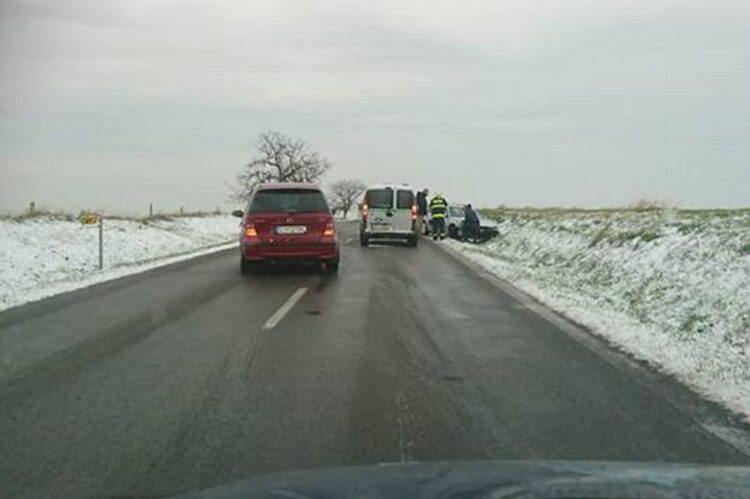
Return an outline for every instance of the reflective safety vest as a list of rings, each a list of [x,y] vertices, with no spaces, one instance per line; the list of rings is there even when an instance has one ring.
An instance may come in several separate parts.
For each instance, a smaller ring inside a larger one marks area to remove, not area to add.
[[[431,200],[430,205],[430,211],[433,218],[445,218],[447,211],[447,201],[441,197],[437,196]]]

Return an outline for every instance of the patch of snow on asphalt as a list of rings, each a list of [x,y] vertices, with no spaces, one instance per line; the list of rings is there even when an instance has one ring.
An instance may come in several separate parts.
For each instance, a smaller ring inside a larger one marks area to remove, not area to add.
[[[508,210],[495,213],[501,235],[491,242],[478,246],[450,241],[449,245],[497,276],[511,282],[521,289],[639,358],[648,361],[681,380],[706,396],[745,416],[750,422],[750,210],[724,211],[649,212],[617,211],[587,212],[574,211]]]
[[[98,270],[98,226],[82,226],[79,222],[40,217],[18,221],[0,219],[0,310],[159,266],[234,246],[238,233],[238,219],[228,216],[209,216],[205,217],[181,217],[161,220],[145,221],[104,219],[104,270]]]

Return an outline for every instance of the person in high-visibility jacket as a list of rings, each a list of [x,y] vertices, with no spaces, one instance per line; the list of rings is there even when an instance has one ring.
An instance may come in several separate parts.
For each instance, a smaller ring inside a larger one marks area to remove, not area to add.
[[[448,207],[448,203],[444,197],[440,194],[438,194],[432,198],[429,205],[431,216],[433,240],[445,239],[445,219]]]

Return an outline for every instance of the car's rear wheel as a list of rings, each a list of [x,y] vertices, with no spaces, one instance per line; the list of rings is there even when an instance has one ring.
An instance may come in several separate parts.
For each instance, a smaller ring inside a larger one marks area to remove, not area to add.
[[[331,262],[327,262],[325,265],[325,272],[330,275],[337,274],[339,270],[340,260],[336,260]]]
[[[262,263],[260,262],[251,261],[247,260],[243,257],[241,257],[240,268],[242,276],[243,275],[255,274],[259,273]]]

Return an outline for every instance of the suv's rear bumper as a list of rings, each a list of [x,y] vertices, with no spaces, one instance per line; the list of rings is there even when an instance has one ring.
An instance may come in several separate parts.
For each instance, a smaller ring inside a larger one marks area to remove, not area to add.
[[[310,261],[332,261],[338,259],[339,255],[339,249],[338,244],[296,245],[270,245],[248,244],[243,242],[241,245],[241,250],[243,257],[247,260],[257,261],[268,260],[287,260]]]

